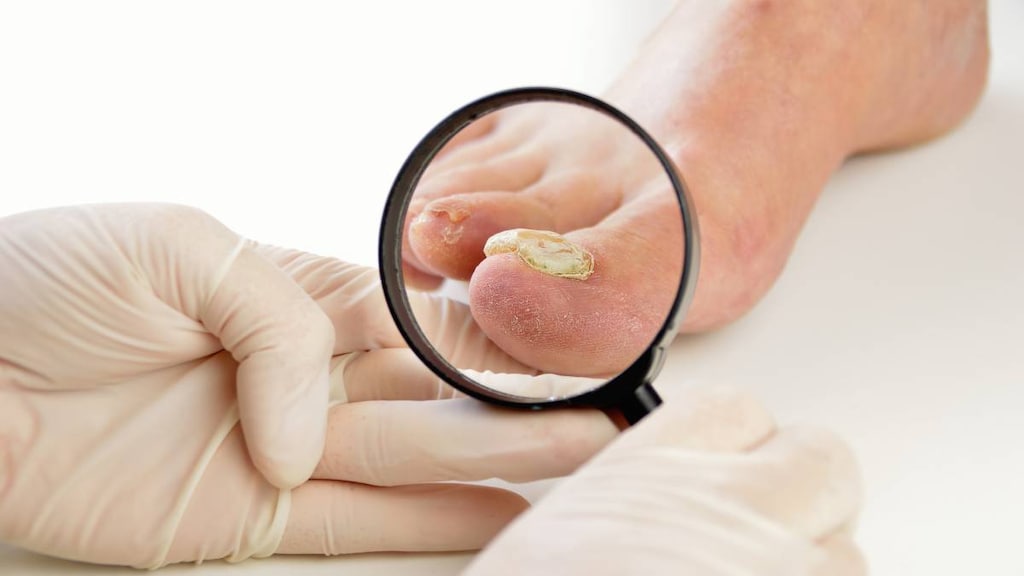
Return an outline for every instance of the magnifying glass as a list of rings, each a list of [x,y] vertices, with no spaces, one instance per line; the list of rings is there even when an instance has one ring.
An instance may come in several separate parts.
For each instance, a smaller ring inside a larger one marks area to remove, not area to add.
[[[483,97],[451,113],[420,141],[399,171],[385,206],[379,243],[380,272],[387,304],[398,328],[413,352],[440,378],[463,393],[486,402],[512,408],[537,409],[588,406],[620,414],[631,425],[662,403],[652,385],[696,287],[699,252],[697,224],[689,192],[670,158],[641,126],[610,104],[585,94],[558,88],[534,87],[508,90]],[[441,283],[441,292],[462,301],[500,353],[467,362],[432,339],[410,303],[409,290]]]

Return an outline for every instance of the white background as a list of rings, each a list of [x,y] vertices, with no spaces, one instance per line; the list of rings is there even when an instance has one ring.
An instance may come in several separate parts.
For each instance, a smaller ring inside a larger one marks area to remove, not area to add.
[[[428,129],[456,107],[493,91],[523,85],[557,85],[598,94],[632,55],[634,46],[670,4],[663,0],[638,5],[617,0],[501,3],[446,0],[426,2],[110,2],[16,3],[0,5],[0,214],[71,203],[150,200],[178,202],[202,207],[240,233],[261,241],[300,248],[370,265],[376,263],[376,237],[383,200],[405,156]]]
[[[245,2],[0,3],[0,214],[69,203],[127,200],[175,201],[202,207],[245,236],[374,265],[379,210],[396,171],[418,138],[449,110],[493,90],[528,84],[553,84],[599,94],[670,3],[619,0],[497,3],[439,0],[389,3]],[[868,498],[860,534],[875,575],[1024,575],[1020,530],[1024,509],[1024,277],[1024,4],[1014,0],[992,1],[994,60],[989,92],[969,123],[942,140],[912,150],[851,161],[831,182],[777,286],[754,312],[725,331],[679,340],[658,385],[668,394],[686,384],[725,383],[757,391],[785,421],[809,421],[834,427],[853,444],[863,462]],[[289,559],[171,568],[165,573],[451,574],[466,562],[467,555],[383,556],[330,559]],[[106,573],[112,570],[44,559],[0,547],[0,574]]]

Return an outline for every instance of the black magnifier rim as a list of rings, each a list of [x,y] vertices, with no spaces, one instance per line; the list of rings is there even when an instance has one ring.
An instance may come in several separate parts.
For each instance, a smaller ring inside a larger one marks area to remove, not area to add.
[[[693,298],[699,266],[699,234],[689,191],[672,160],[646,131],[627,115],[604,101],[576,91],[552,87],[524,87],[497,92],[473,101],[452,113],[430,131],[417,145],[402,166],[392,186],[384,211],[379,242],[379,269],[386,302],[401,334],[415,354],[438,376],[457,389],[470,396],[488,402],[517,409],[535,409],[574,406],[613,408],[631,398],[640,387],[651,382],[661,369],[667,345],[671,342]],[[482,386],[466,376],[439,354],[421,329],[412,313],[404,283],[401,255],[405,218],[411,198],[424,171],[443,146],[456,134],[471,123],[488,114],[515,105],[537,101],[570,103],[597,111],[615,119],[640,138],[661,164],[675,191],[682,215],[684,231],[683,269],[675,300],[665,322],[646,350],[622,373],[590,391],[575,396],[541,400],[514,395]]]

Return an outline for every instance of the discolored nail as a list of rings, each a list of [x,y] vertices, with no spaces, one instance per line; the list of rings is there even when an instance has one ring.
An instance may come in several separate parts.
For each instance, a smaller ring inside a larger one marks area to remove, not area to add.
[[[484,246],[484,252],[487,257],[505,253],[514,253],[525,263],[533,269],[548,275],[570,279],[587,280],[593,272],[594,262],[592,254],[555,232],[529,229],[513,229],[498,233],[490,237]]]
[[[410,231],[424,229],[442,224],[440,229],[433,228],[435,234],[439,233],[442,240],[445,244],[456,244],[461,238],[465,229],[462,222],[470,217],[470,212],[464,207],[449,204],[442,201],[436,201],[427,205],[423,211],[413,220],[410,226]]]

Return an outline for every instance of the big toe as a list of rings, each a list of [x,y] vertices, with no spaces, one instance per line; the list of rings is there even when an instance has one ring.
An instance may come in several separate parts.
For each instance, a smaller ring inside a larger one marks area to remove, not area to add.
[[[566,234],[563,238],[592,257],[592,274],[573,274],[588,267],[586,255],[552,256],[548,246],[537,245],[558,240],[528,232],[479,264],[470,281],[469,291],[472,314],[484,332],[514,358],[538,369],[568,375],[609,377],[624,370],[648,347],[665,322],[679,288],[683,253],[683,227],[676,197],[663,193],[659,198],[641,197],[619,209],[598,225]]]

